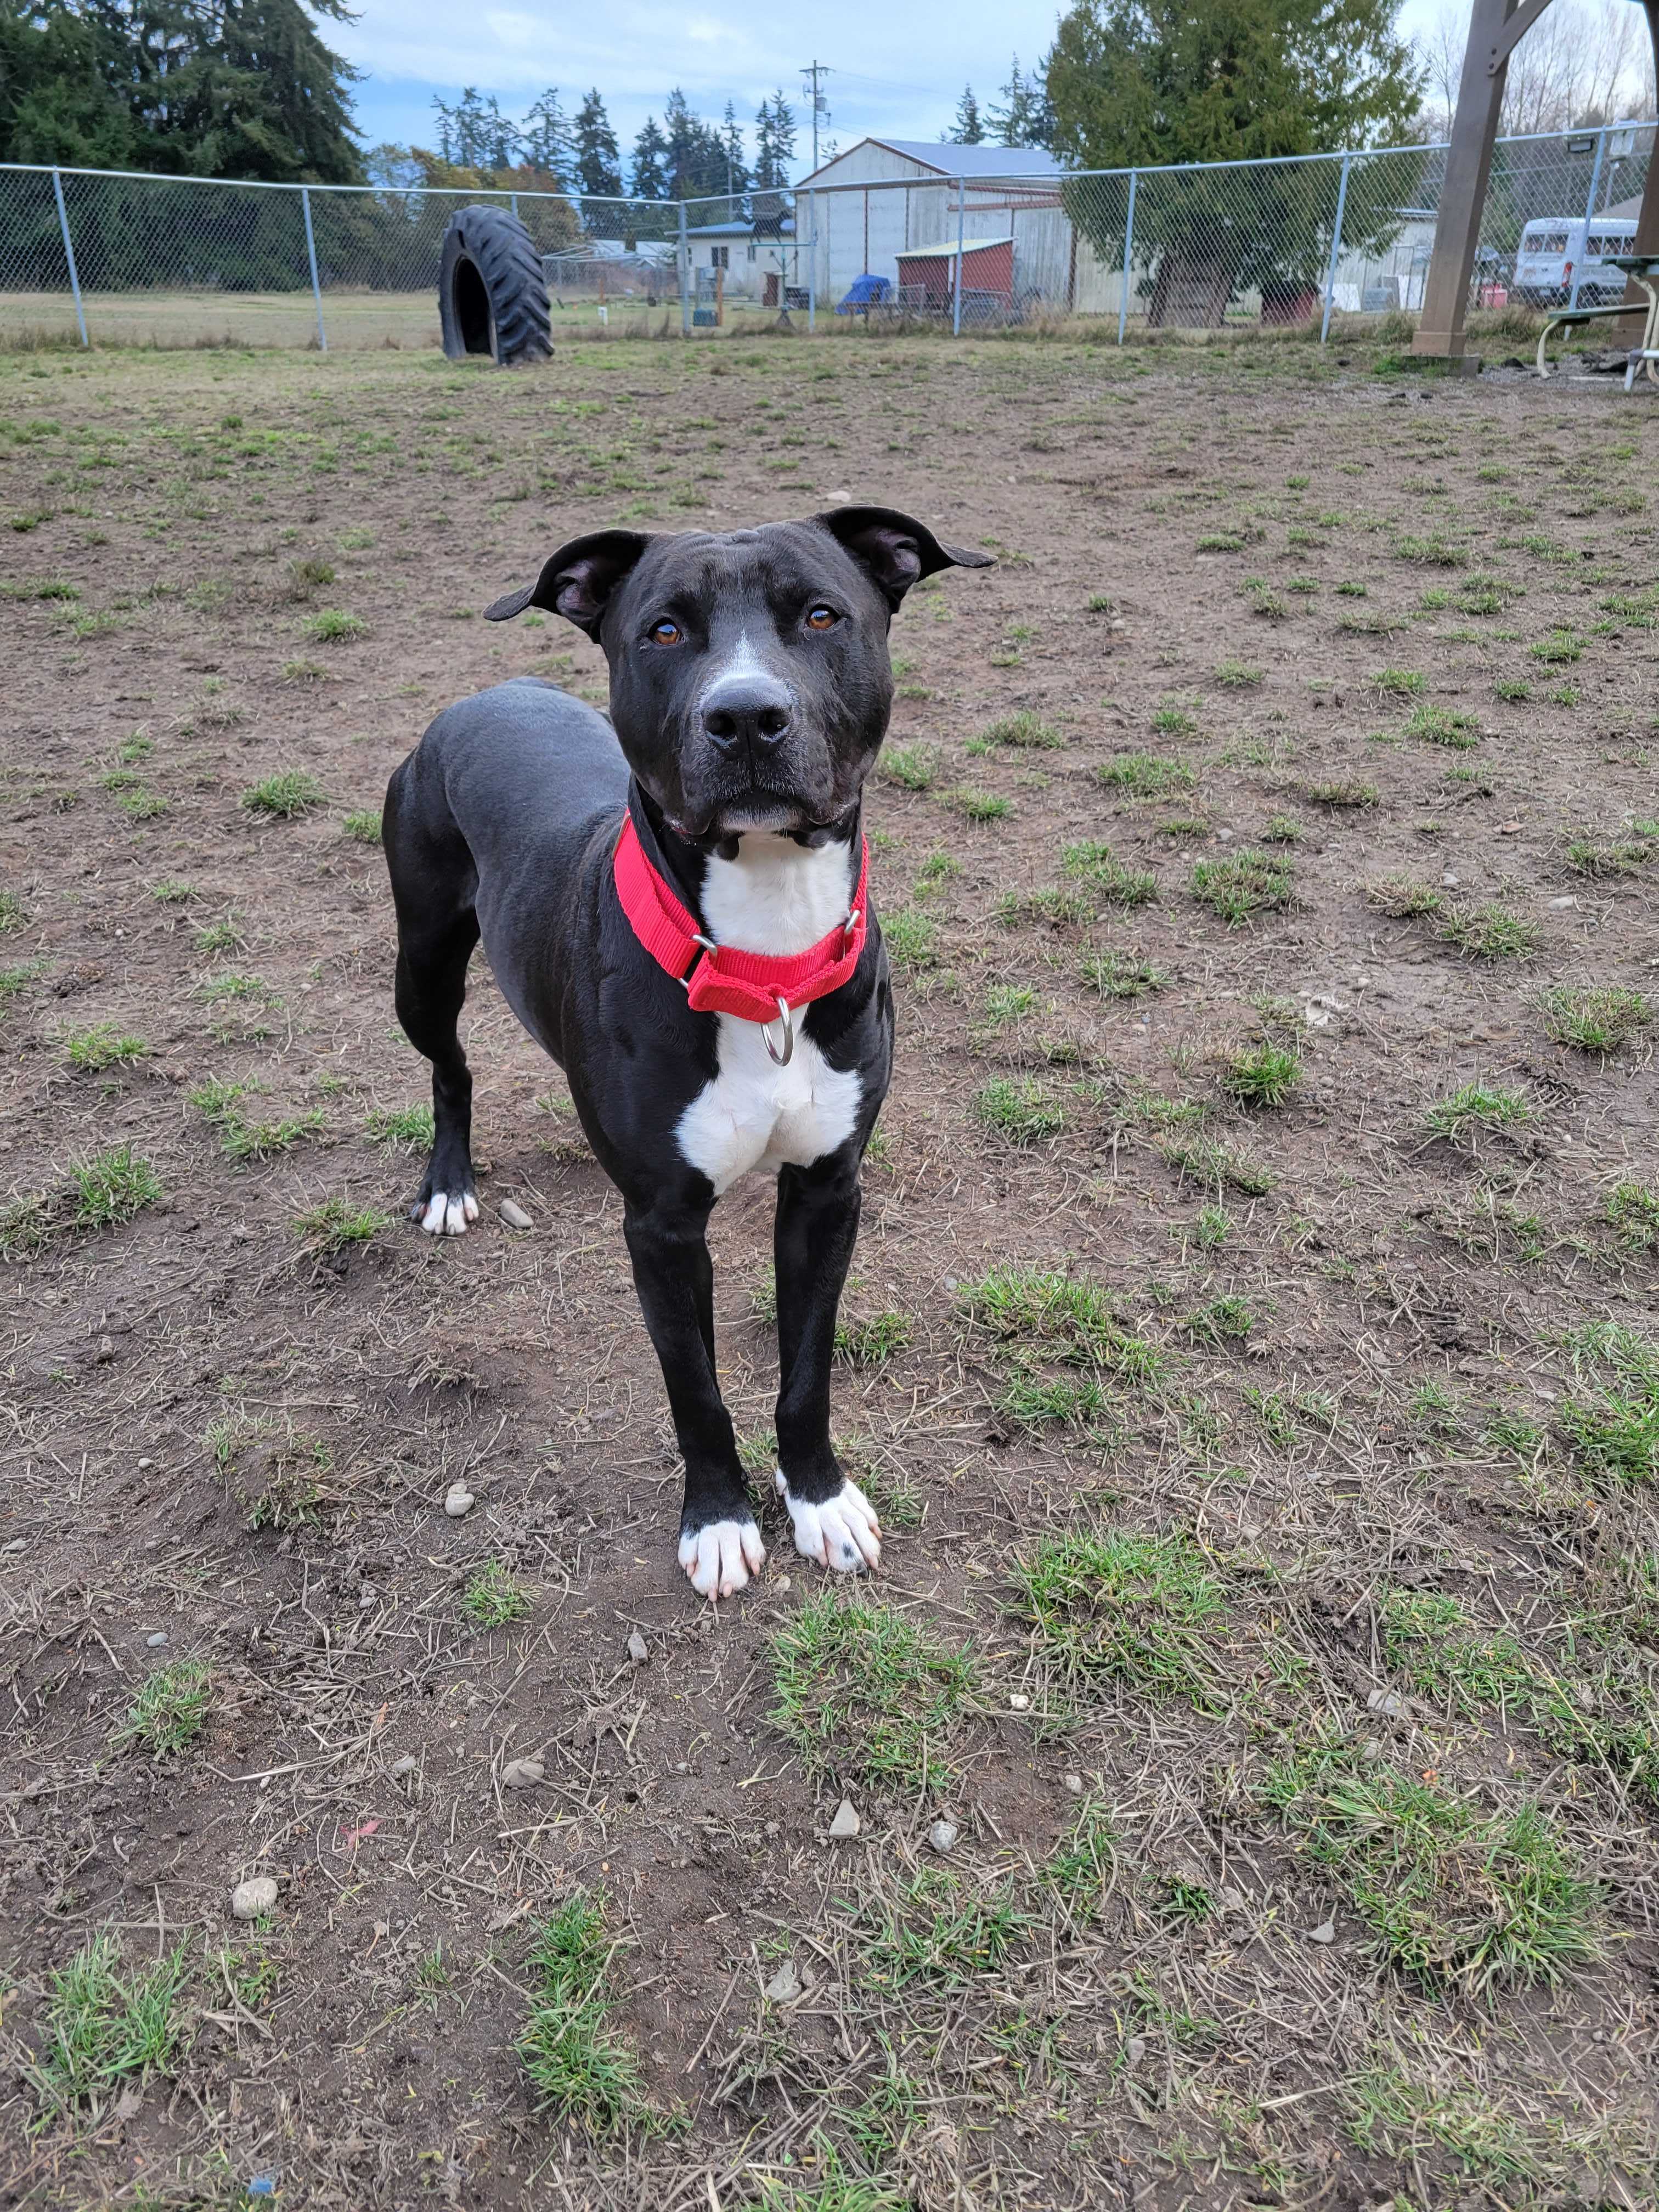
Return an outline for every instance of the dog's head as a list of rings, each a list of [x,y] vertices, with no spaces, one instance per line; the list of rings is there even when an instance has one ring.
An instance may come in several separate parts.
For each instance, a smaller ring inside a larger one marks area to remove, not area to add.
[[[889,508],[854,505],[755,530],[661,536],[614,529],[572,540],[546,561],[536,582],[490,605],[487,618],[506,620],[533,606],[562,614],[603,646],[610,666],[611,715],[625,755],[641,783],[674,827],[694,839],[757,830],[802,834],[838,821],[853,805],[886,731],[891,701],[888,626],[909,587],[946,566],[988,567],[991,556],[943,545],[921,523]]]

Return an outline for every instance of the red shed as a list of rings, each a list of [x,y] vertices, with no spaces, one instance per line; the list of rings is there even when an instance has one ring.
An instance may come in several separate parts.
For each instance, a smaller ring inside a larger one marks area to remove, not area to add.
[[[1013,239],[1006,236],[996,240],[947,243],[906,250],[896,254],[901,301],[933,313],[950,313],[953,308],[955,265],[960,251],[964,314],[977,306],[1011,314],[1013,304]]]

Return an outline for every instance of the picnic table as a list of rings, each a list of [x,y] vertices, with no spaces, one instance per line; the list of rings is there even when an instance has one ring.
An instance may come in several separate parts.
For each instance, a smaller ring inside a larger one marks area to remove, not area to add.
[[[1646,293],[1648,301],[1641,345],[1629,350],[1625,382],[1626,392],[1632,391],[1638,371],[1644,368],[1650,380],[1659,385],[1659,254],[1635,254],[1603,256],[1604,265],[1620,270]],[[1627,301],[1580,308],[1568,307],[1552,314],[1547,321],[1539,341],[1535,366],[1541,379],[1550,374],[1546,358],[1546,346],[1552,331],[1559,328],[1578,327],[1601,317],[1630,314],[1637,311]]]

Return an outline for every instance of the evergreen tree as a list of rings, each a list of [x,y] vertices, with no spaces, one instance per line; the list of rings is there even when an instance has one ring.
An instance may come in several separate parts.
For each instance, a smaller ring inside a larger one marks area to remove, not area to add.
[[[669,144],[654,118],[649,115],[635,139],[632,155],[632,193],[639,198],[663,199],[668,197],[665,164]]]
[[[576,114],[574,127],[574,167],[576,181],[583,192],[597,196],[620,197],[623,191],[618,145],[598,88],[589,91]]]
[[[726,105],[720,135],[725,152],[726,172],[725,188],[729,194],[735,195],[747,190],[750,181],[742,131],[736,116],[734,103],[729,99]]]
[[[1196,10],[1185,0],[1076,0],[1060,20],[1045,71],[1056,153],[1087,169],[1255,160],[1330,151],[1403,139],[1418,107],[1421,73],[1394,27],[1399,0],[1208,0]],[[1236,292],[1254,287],[1293,297],[1316,281],[1329,254],[1332,192],[1320,164],[1192,171],[1136,202],[1136,258],[1155,262],[1150,319],[1218,324]],[[1115,179],[1066,191],[1068,210],[1108,262],[1121,253],[1124,212]],[[1411,202],[1396,177],[1367,226],[1351,198],[1343,234],[1350,250],[1378,251],[1401,228],[1396,209]]]
[[[301,0],[7,0],[0,15],[0,157],[115,165],[277,181],[352,182],[362,178],[362,157],[352,134],[349,87],[356,73],[328,47]],[[344,0],[313,0],[314,13],[345,20]]]
[[[958,102],[953,128],[947,143],[966,145],[978,145],[983,142],[984,132],[979,109],[971,85],[967,85]]]
[[[1016,52],[1012,58],[1010,78],[1000,89],[1001,105],[988,107],[984,117],[998,144],[1011,148],[1039,147],[1047,145],[1052,125],[1045,87],[1039,73],[1024,74]]]
[[[756,161],[753,180],[755,186],[773,191],[787,186],[793,157],[796,128],[793,114],[779,88],[769,101],[763,99],[756,117]]]
[[[720,134],[691,110],[682,89],[674,88],[665,105],[664,119],[666,149],[665,166],[668,197],[680,200],[719,194],[724,185],[726,158],[725,143]]]
[[[556,87],[549,87],[529,108],[519,143],[523,160],[556,181],[560,191],[575,190],[576,150],[572,127],[562,109]]]

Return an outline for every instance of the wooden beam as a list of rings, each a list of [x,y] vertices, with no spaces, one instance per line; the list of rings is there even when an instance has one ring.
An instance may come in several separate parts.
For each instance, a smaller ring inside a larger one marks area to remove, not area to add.
[[[1440,199],[1434,243],[1413,353],[1420,356],[1461,360],[1464,354],[1468,295],[1489,182],[1494,143],[1504,88],[1509,47],[1504,46],[1496,66],[1488,66],[1517,9],[1513,0],[1474,0]],[[1525,0],[1530,22],[1550,0]]]
[[[1514,48],[1547,9],[1551,0],[1522,0],[1490,48],[1486,67],[1489,76],[1504,69]]]

